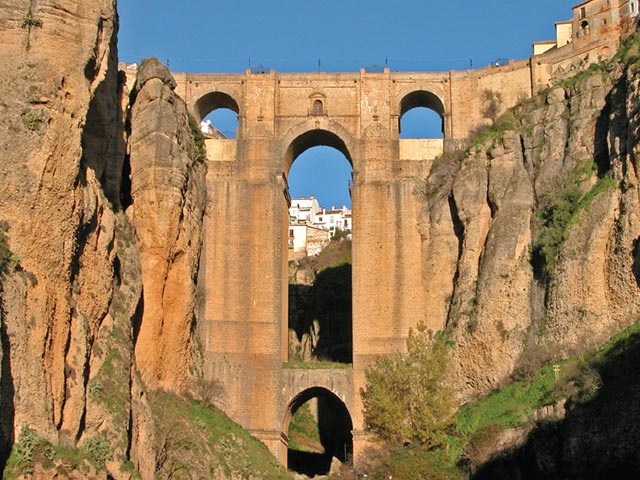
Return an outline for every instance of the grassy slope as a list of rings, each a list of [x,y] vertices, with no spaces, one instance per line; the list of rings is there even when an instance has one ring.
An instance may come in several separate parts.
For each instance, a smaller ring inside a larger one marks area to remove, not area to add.
[[[217,478],[223,474],[230,478],[232,474],[237,478],[290,479],[287,472],[270,453],[264,444],[255,439],[220,411],[212,407],[207,407],[198,402],[181,399],[168,393],[157,392],[149,396],[154,417],[163,421],[157,423],[158,432],[160,475],[167,478],[181,478],[180,471],[187,472],[191,478]]]
[[[508,429],[527,426],[535,429],[536,425],[532,417],[533,412],[543,407],[565,399],[568,410],[580,412],[587,408],[605,409],[612,390],[620,389],[631,382],[638,383],[635,367],[640,359],[640,321],[628,329],[615,336],[607,343],[582,355],[569,358],[552,365],[545,365],[526,378],[509,384],[476,401],[463,405],[456,414],[456,428],[449,432],[447,441],[441,448],[429,450],[419,445],[409,445],[396,448],[391,447],[377,457],[367,469],[370,476],[379,477],[391,475],[395,478],[430,479],[460,479],[469,477],[471,468],[478,468],[474,463],[475,452],[495,449],[495,442],[500,433]],[[561,421],[550,417],[547,422]],[[554,371],[554,365],[558,365],[558,375]]]
[[[232,478],[248,478],[271,480],[290,479],[288,472],[279,464],[266,447],[219,410],[163,392],[149,393],[149,399],[156,425],[158,451],[157,468],[157,478]],[[37,474],[52,476],[74,472],[92,479],[105,470],[104,462],[110,458],[109,443],[104,439],[97,438],[76,448],[52,444],[27,428],[23,428],[13,449],[3,478],[20,478],[24,475]],[[128,462],[121,467],[122,472],[130,471],[135,476],[133,463]]]
[[[318,429],[318,425],[312,414],[308,404],[303,404],[295,413],[292,418],[289,429],[289,449],[315,453],[324,453],[324,448],[320,441],[320,434]]]

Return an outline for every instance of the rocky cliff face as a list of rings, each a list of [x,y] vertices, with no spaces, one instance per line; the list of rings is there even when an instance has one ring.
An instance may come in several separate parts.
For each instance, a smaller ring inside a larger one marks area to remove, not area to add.
[[[4,466],[13,443],[46,445],[48,462],[26,462],[24,453],[13,473],[27,467],[39,478],[88,475],[62,461],[59,448],[78,448],[115,478],[129,478],[135,469],[148,479],[154,476],[157,453],[154,422],[135,363],[134,346],[137,334],[140,369],[150,385],[180,390],[192,365],[191,336],[195,300],[194,281],[199,255],[204,192],[204,167],[194,145],[184,105],[171,96],[169,73],[155,64],[141,73],[131,116],[131,158],[125,156],[125,122],[129,99],[123,75],[117,72],[117,18],[115,0],[36,2],[14,0],[0,2],[0,69],[0,120],[2,161],[0,165],[0,221],[11,252],[3,251],[1,339],[0,426],[0,471]],[[172,375],[153,364],[147,353],[157,327],[171,340],[153,344],[155,357],[171,363]],[[132,165],[131,188],[124,167]],[[168,315],[175,323],[163,321]]]
[[[94,347],[103,334],[114,290],[114,275],[116,218],[102,187],[109,158],[104,152],[121,144],[115,137],[115,120],[118,116],[116,55],[115,48],[117,22],[114,1],[48,3],[36,6],[24,1],[3,2],[0,41],[3,45],[0,60],[4,73],[0,85],[2,104],[2,148],[0,214],[7,228],[10,248],[17,258],[17,266],[3,278],[4,366],[3,405],[13,418],[4,439],[14,436],[16,426],[28,425],[50,438],[60,437],[71,443],[79,441],[86,430],[85,416],[89,405],[86,389],[93,372],[92,363],[98,356]],[[91,137],[83,135],[88,117],[98,117],[113,126]],[[92,147],[84,148],[90,138]]]
[[[481,132],[466,152],[449,154],[436,161],[427,182],[426,195],[419,222],[423,240],[423,259],[431,328],[452,328],[455,340],[454,371],[463,401],[496,387],[518,369],[580,351],[601,342],[637,320],[640,309],[638,270],[640,234],[637,173],[638,113],[637,82],[634,63],[625,62],[623,56],[605,67],[593,67],[579,76],[562,82],[506,114],[496,125]]]

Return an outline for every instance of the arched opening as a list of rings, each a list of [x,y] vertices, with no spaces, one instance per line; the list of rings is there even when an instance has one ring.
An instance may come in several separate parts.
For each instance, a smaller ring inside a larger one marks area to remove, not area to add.
[[[402,139],[423,138],[438,139],[444,138],[445,131],[444,122],[444,106],[441,100],[433,93],[426,91],[415,91],[405,96],[402,100],[400,106],[399,129],[399,137]]]
[[[239,107],[236,101],[232,97],[225,93],[221,92],[212,92],[205,95],[198,100],[194,107],[194,111],[203,133],[210,138],[227,139],[236,139],[239,124],[238,116],[239,114]]]
[[[583,20],[580,25],[580,34],[581,36],[585,36],[590,34],[590,26],[588,21],[587,20]]]
[[[288,282],[287,296],[288,302],[288,361],[293,362],[327,362],[352,363],[352,277],[351,254],[353,220],[349,189],[351,178],[351,158],[344,142],[336,135],[325,130],[314,130],[301,135],[292,142],[286,154],[286,162],[289,167],[288,183],[290,190],[291,202],[286,229],[287,240]]]
[[[289,146],[285,155],[285,167],[288,172],[293,163],[302,153],[311,148],[319,146],[326,146],[334,148],[344,155],[351,165],[352,163],[351,155],[344,141],[336,134],[327,130],[321,129],[315,129],[306,132],[298,136]]]
[[[322,387],[314,387],[304,391],[295,397],[288,406],[283,424],[283,429],[288,439],[288,455],[287,468],[310,477],[328,474],[334,458],[342,463],[351,464],[353,455],[353,439],[352,435],[353,425],[348,409],[342,400],[332,392]]]

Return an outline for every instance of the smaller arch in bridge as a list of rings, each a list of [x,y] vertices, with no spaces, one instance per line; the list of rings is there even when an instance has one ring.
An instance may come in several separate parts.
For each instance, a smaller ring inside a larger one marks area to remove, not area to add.
[[[211,92],[204,95],[197,100],[194,105],[194,114],[199,122],[200,121],[213,111],[222,108],[231,110],[238,114],[241,112],[238,104],[235,99],[228,94],[220,91],[214,91],[216,92]]]
[[[419,90],[410,93],[404,96],[400,103],[399,128],[399,132],[402,132],[403,117],[410,111],[416,109],[426,109],[435,113],[439,119],[439,129],[441,133],[440,137],[445,137],[445,129],[444,119],[445,109],[444,104],[438,96],[431,92],[423,90]],[[420,117],[420,121],[424,121],[425,116],[421,115]]]
[[[208,123],[214,127],[213,132],[204,132],[210,133],[215,137],[228,138],[235,138],[238,125],[239,106],[235,99],[228,94],[220,91],[216,91],[205,94],[194,103],[193,113],[199,123],[207,118]]]
[[[344,402],[335,394],[326,388],[322,387],[311,387],[301,392],[292,399],[287,406],[282,426],[282,430],[287,440],[291,421],[294,415],[303,405],[312,400],[316,400],[313,413],[317,421],[321,444],[324,449],[324,453],[316,454],[306,454],[302,452],[289,450],[287,465],[289,469],[308,475],[328,474],[333,456],[343,463],[351,464],[353,455],[353,425],[351,416]]]

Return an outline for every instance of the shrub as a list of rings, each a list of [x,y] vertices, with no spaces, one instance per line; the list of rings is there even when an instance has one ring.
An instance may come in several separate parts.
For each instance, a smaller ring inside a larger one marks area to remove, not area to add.
[[[489,119],[493,122],[496,122],[501,107],[503,102],[502,97],[502,93],[487,89],[486,89],[481,92],[481,99],[483,106],[482,113],[484,117]]]
[[[17,261],[14,255],[11,251],[8,244],[8,240],[5,232],[0,228],[0,271],[6,272],[6,271],[17,263]]]
[[[16,451],[21,462],[32,462],[35,449],[43,440],[36,432],[27,425],[23,425],[18,438],[18,443],[16,446]]]
[[[21,27],[24,29],[25,28],[37,27],[40,28],[42,27],[42,21],[40,18],[36,17],[33,16],[32,8],[30,6],[29,9],[23,20]]]
[[[100,433],[93,437],[87,439],[84,443],[83,448],[91,459],[95,462],[97,466],[102,467],[104,466],[106,462],[112,458],[112,453],[110,443],[104,434]]]
[[[404,355],[397,353],[387,356],[381,356],[366,371],[366,387],[361,393],[363,399],[365,423],[367,428],[384,440],[396,443],[416,441],[428,447],[435,447],[445,442],[445,431],[452,425],[453,397],[451,390],[445,383],[448,368],[447,339],[443,332],[433,337],[424,324],[420,323],[415,331],[410,329],[407,345],[408,354]]]
[[[24,126],[26,128],[30,131],[39,131],[42,126],[44,122],[44,118],[42,113],[28,110],[24,110],[21,114],[21,119]]]
[[[558,256],[562,245],[568,236],[567,228],[573,215],[577,209],[582,193],[578,185],[571,185],[560,192],[552,201],[550,205],[542,209],[537,215],[538,221],[542,228],[539,236],[533,246],[532,257],[534,264],[542,264],[540,272],[546,278],[552,278],[554,273]]]
[[[207,407],[212,407],[218,405],[224,392],[223,384],[219,381],[205,379],[201,377],[198,377],[194,380],[192,393],[193,399],[200,402]]]
[[[190,130],[190,133],[196,155],[196,160],[204,160],[206,156],[205,138],[200,129],[198,124],[193,116],[189,114],[188,118]]]

